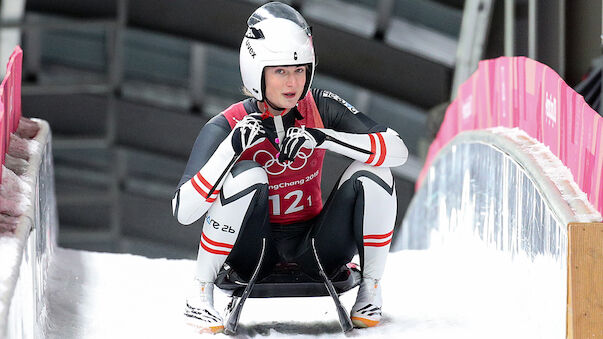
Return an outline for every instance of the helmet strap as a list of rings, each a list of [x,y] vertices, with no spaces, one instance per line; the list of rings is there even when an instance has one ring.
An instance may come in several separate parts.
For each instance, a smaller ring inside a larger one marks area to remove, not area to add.
[[[262,119],[265,119],[269,117],[274,117],[274,116],[270,111],[268,106],[269,106],[275,110],[282,111],[281,114],[281,115],[285,113],[286,109],[279,107],[277,107],[270,102],[266,97],[264,101],[263,100],[264,107],[264,111],[262,115]]]
[[[269,106],[275,110],[279,111],[283,111],[284,113],[285,109],[281,107],[279,107],[270,102],[266,96],[265,100],[265,104],[267,103]]]

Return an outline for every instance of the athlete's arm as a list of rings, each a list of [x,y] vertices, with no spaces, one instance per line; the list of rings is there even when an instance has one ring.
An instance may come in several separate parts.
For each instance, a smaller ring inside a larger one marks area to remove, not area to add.
[[[327,149],[365,163],[375,166],[392,167],[402,165],[408,159],[408,150],[397,132],[383,125],[377,123],[356,109],[338,96],[330,92],[313,88],[312,93],[324,123],[325,128],[321,128],[316,131],[309,130],[316,140],[317,147]]]
[[[187,225],[192,223],[200,218],[217,198],[226,175],[230,170],[244,150],[262,141],[264,136],[264,131],[256,118],[249,115],[238,122],[232,130],[223,115],[218,115],[210,120],[203,128],[195,142],[184,173],[181,179],[177,190],[172,201],[173,213],[180,223]]]

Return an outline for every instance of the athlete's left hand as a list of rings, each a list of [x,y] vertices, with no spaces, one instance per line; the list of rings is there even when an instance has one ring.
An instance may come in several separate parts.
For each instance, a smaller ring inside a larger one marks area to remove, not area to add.
[[[310,149],[313,149],[320,145],[324,142],[326,135],[320,130],[312,128],[307,128],[303,127],[290,127],[287,131],[284,140],[281,142],[280,153],[278,158],[279,162],[290,161],[294,161],[294,160],[302,147]]]

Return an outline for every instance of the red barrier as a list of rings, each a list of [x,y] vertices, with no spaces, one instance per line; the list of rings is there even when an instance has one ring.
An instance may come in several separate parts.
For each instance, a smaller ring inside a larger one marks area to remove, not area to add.
[[[0,164],[4,166],[6,152],[7,154],[10,138],[10,134],[16,132],[21,116],[21,83],[22,61],[22,49],[17,45],[9,59],[6,74],[0,86]],[[0,184],[2,180],[2,167],[0,166]]]
[[[8,135],[8,129],[7,118],[2,104],[0,104],[0,184],[2,181],[2,167],[5,162],[5,155],[7,151],[7,140],[6,136]],[[0,86],[0,100],[4,102],[4,93]]]
[[[495,59],[481,61],[478,70],[464,83],[460,86],[457,97],[448,107],[444,120],[436,138],[430,147],[427,159],[416,185],[418,189],[430,165],[438,151],[461,131],[501,126],[513,128],[518,127],[547,146],[570,170],[576,182],[587,195],[589,200],[599,211],[603,213],[603,190],[602,186],[603,164],[603,119],[585,102],[583,98],[564,82],[562,78],[546,65],[524,57],[503,57]]]

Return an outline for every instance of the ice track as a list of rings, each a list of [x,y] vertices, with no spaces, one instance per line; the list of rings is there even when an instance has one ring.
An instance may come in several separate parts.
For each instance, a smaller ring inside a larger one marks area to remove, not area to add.
[[[466,253],[453,256],[443,250],[391,252],[383,280],[384,298],[384,319],[378,328],[355,330],[349,336],[375,338],[549,338],[560,330],[553,325],[546,329],[533,328],[533,320],[525,317],[527,305],[522,305],[522,295],[526,293],[536,294],[542,297],[541,309],[543,317],[547,317],[547,295],[563,291],[524,291],[516,278],[529,276],[528,264],[523,265],[517,257],[513,263],[496,251],[475,259],[469,247]],[[144,257],[125,254],[98,253],[57,248],[49,271],[48,290],[48,338],[192,338],[209,337],[222,338],[226,335],[198,334],[183,323],[184,292],[193,272],[194,262],[190,260],[149,259]],[[299,338],[312,337],[344,338],[340,331],[334,306],[330,297],[307,298],[249,299],[241,316],[237,338],[254,337],[288,338],[294,336]],[[342,301],[349,311],[357,294],[355,289],[342,296]],[[547,286],[546,281],[554,276],[555,268],[551,264],[551,275],[541,274],[529,278],[541,280],[536,286]],[[228,299],[224,294],[216,292],[216,308],[222,311]],[[466,269],[468,262],[484,267],[478,271]],[[483,313],[485,309],[495,309],[496,313]],[[486,267],[499,267],[495,271]]]

